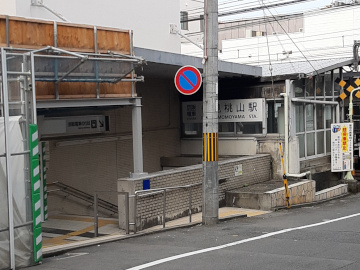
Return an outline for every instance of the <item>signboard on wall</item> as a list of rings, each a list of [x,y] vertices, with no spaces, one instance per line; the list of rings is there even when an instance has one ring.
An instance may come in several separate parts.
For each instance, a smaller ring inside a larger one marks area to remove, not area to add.
[[[85,134],[102,133],[109,130],[109,117],[102,115],[88,115],[84,116],[77,116],[57,117],[39,119],[40,134],[44,135],[62,135],[81,134]]]
[[[236,176],[240,176],[244,173],[243,172],[242,164],[238,164],[240,165],[235,165],[234,168],[234,175]]]
[[[244,99],[222,100],[218,100],[218,122],[262,122],[264,117],[265,105],[265,99],[261,98],[255,99]],[[182,111],[183,123],[201,123],[203,114],[202,109],[202,101],[195,101],[191,102],[182,102]]]
[[[353,169],[353,123],[340,123],[338,124],[331,124],[331,172],[352,171]]]

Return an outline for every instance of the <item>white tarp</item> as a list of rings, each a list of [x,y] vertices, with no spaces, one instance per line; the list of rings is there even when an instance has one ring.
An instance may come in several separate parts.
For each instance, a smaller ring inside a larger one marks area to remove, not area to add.
[[[31,197],[30,190],[26,190],[25,175],[24,168],[25,170],[25,159],[29,159],[29,155],[17,155],[11,157],[10,168],[10,173],[13,192],[13,204],[14,226],[22,225],[28,221],[26,218],[26,196]],[[14,233],[15,241],[15,263],[17,267],[30,266],[33,260],[31,260],[33,247],[32,232],[32,225],[15,229]],[[7,190],[6,167],[6,157],[0,157],[0,230],[5,229],[9,227],[8,220],[8,201]],[[17,116],[15,117],[10,117],[9,126],[9,138],[8,138],[10,153],[19,153],[24,151],[24,143],[19,121],[21,116]],[[0,269],[8,269],[10,266],[9,230],[0,233]],[[5,141],[4,118],[0,116],[0,154],[5,153]]]

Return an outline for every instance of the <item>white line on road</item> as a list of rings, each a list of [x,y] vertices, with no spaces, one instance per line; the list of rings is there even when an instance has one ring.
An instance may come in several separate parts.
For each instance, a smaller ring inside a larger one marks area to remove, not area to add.
[[[60,260],[72,258],[84,255],[88,255],[90,253],[68,253],[65,255],[69,255],[67,257],[57,258],[57,260]]]
[[[323,225],[343,220],[355,217],[360,216],[360,213],[342,217],[317,223],[307,225],[303,226],[286,229],[274,232],[268,233],[263,235],[242,240],[230,243],[223,245],[213,247],[199,250],[186,253],[158,260],[141,265],[137,266],[127,269],[128,270],[139,270],[143,269],[164,263],[182,258],[204,253],[229,247],[234,246],[245,243],[270,237],[281,234],[297,230],[301,230],[309,228]]]

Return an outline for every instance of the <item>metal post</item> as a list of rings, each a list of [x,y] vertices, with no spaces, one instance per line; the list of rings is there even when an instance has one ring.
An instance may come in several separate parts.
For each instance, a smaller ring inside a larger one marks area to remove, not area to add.
[[[133,155],[134,169],[133,176],[135,177],[141,175],[143,172],[143,159],[142,138],[142,128],[141,107],[141,99],[135,99],[134,105],[132,109],[132,121],[133,151]]]
[[[134,56],[133,43],[133,31],[131,30],[129,31],[130,43],[130,55],[133,56]],[[131,63],[131,78],[133,81],[135,73],[135,72],[133,63]],[[135,82],[130,83],[132,84],[132,97],[135,97]]]
[[[166,220],[165,222],[166,216],[166,189],[164,189],[163,194],[163,228],[165,228],[165,224]]]
[[[23,84],[24,86],[23,97],[22,101],[24,101],[23,110],[24,113],[22,114],[25,121],[22,126],[24,134],[25,134],[24,138],[24,149],[29,151],[30,147],[29,126],[31,122],[30,116],[31,112],[31,101],[32,97],[30,89],[30,76],[25,76]],[[31,194],[30,165],[30,159],[27,154],[24,158],[25,186],[26,194]],[[32,200],[31,196],[26,196],[26,220],[32,220]],[[29,57],[25,55],[23,56],[24,70],[22,71],[27,71],[31,76]]]
[[[137,227],[136,223],[137,209],[137,195],[135,192],[134,199],[134,214],[133,212],[134,216],[134,233],[135,235],[137,228],[135,227]]]
[[[212,225],[218,223],[218,211],[219,207],[218,196],[218,114],[218,0],[204,0],[205,19],[204,56],[204,82],[203,86],[204,90],[203,101],[203,145],[204,149],[203,156],[203,198],[202,221],[204,225]]]
[[[6,19],[6,46],[9,47],[10,47],[10,44],[9,39],[10,41],[9,34],[9,17],[7,14]]]
[[[96,98],[100,98],[100,94],[99,81],[99,72],[98,61],[96,61],[95,64],[95,76],[97,81],[96,84]],[[98,52],[97,35],[97,28],[98,27],[94,26],[94,51],[96,55]]]
[[[31,81],[32,89],[31,87],[32,93],[32,106],[33,104],[32,113],[32,122],[33,124],[37,124],[37,116],[36,99],[36,86],[35,75],[34,58],[34,53],[32,52],[30,53],[31,69]]]
[[[98,196],[96,192],[94,195],[94,237],[98,237]]]
[[[351,123],[353,123],[353,93],[358,91],[359,89],[360,91],[360,87],[353,89],[351,93],[350,92],[349,105],[349,112],[348,116],[350,124]],[[344,179],[347,180],[354,180],[354,178],[352,174],[352,171],[347,171],[345,176]]]
[[[15,270],[15,258],[14,235],[14,227],[13,204],[13,194],[11,178],[11,169],[10,171],[11,164],[11,160],[10,145],[9,141],[10,137],[9,132],[9,118],[8,93],[7,70],[7,65],[6,52],[4,48],[2,48],[1,51],[2,75],[2,84],[3,86],[2,91],[4,115],[4,121],[5,143],[6,165],[7,191],[8,195],[8,208],[9,230],[9,246],[10,268]]]
[[[193,222],[192,221],[192,185],[189,189],[189,223]]]
[[[129,234],[129,193],[127,192],[124,194],[125,198],[125,213],[126,227],[125,225],[126,234]]]
[[[58,60],[56,57],[54,60],[54,78],[56,82],[58,79]],[[58,22],[54,21],[54,47],[57,47],[57,23]],[[58,100],[59,98],[59,84],[57,83],[55,83],[55,99]]]

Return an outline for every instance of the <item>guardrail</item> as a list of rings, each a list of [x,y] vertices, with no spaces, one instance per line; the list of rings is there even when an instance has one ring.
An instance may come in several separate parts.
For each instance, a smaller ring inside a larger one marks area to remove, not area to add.
[[[100,207],[109,211],[114,214],[118,214],[118,206],[104,200],[98,198],[98,193],[103,193],[107,192],[121,194],[125,196],[125,203],[126,223],[127,225],[125,230],[127,235],[129,232],[129,197],[128,192],[106,191],[95,191],[94,196],[82,191],[65,184],[61,182],[57,181],[58,182],[49,183],[48,186],[55,186],[59,188],[57,189],[48,190],[48,193],[55,192],[62,192],[68,195],[73,196],[84,201],[92,204],[94,208],[94,237],[98,237],[98,208]]]
[[[137,231],[137,202],[139,198],[150,196],[157,194],[163,194],[163,198],[162,209],[163,216],[162,223],[164,229],[166,225],[166,196],[167,192],[168,192],[180,189],[188,189],[189,195],[189,202],[188,206],[189,214],[189,223],[193,222],[192,221],[192,194],[193,188],[197,186],[202,185],[202,182],[197,183],[188,185],[181,186],[177,186],[154,189],[142,190],[136,191],[134,195],[129,195],[129,192],[105,191],[96,191],[93,196],[67,185],[60,182],[55,182],[48,185],[55,185],[61,188],[47,191],[50,192],[61,191],[93,204],[94,210],[94,237],[98,237],[98,230],[99,226],[98,217],[98,208],[101,207],[113,212],[114,213],[118,213],[117,206],[98,198],[98,193],[105,193],[109,192],[124,196],[125,206],[125,230],[126,234],[129,234],[129,228],[132,224],[134,228],[134,235]],[[130,223],[130,198],[133,198],[133,217],[134,221]],[[141,231],[141,219],[139,229]]]
[[[129,223],[130,225],[134,225],[134,233],[138,232],[137,231],[137,226],[136,222],[137,218],[137,205],[138,197],[144,197],[162,193],[163,195],[163,202],[162,207],[163,217],[162,222],[163,228],[165,228],[166,222],[166,193],[167,191],[171,191],[179,189],[188,189],[189,191],[189,223],[193,222],[192,221],[192,191],[193,187],[197,186],[202,185],[202,182],[197,183],[188,185],[180,186],[169,187],[154,189],[143,190],[135,191],[135,195],[128,196],[134,198],[134,210],[133,215],[134,221],[133,223]],[[140,221],[140,231],[141,229],[141,219]]]
[[[131,225],[131,223],[129,223],[129,193],[127,192],[107,191],[96,191],[94,195],[94,199],[93,203],[94,207],[94,237],[98,237],[98,206],[100,199],[98,199],[98,193],[116,193],[119,195],[124,195],[125,197],[125,218],[126,226],[125,230],[126,234],[129,234],[129,225]]]

